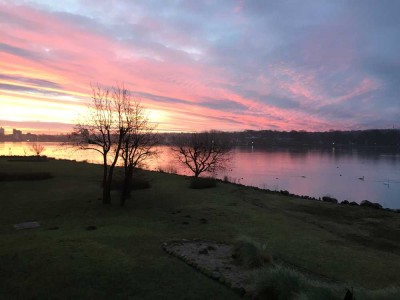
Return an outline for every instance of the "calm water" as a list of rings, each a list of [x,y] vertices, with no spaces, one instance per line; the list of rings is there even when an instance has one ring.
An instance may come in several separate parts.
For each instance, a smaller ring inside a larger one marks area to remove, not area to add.
[[[400,153],[365,152],[331,149],[327,151],[313,150],[306,151],[284,150],[262,150],[247,148],[239,148],[234,151],[231,164],[227,170],[218,175],[219,179],[228,176],[231,181],[248,185],[275,190],[287,190],[292,193],[317,197],[328,195],[339,200],[346,200],[359,202],[365,199],[381,203],[384,207],[395,208],[400,208]],[[52,157],[74,159],[80,161],[85,160],[96,163],[101,163],[101,157],[97,152],[78,151],[60,146],[56,143],[44,143],[46,148],[43,154]],[[162,169],[166,171],[172,171],[182,174],[189,175],[186,169],[180,165],[174,160],[169,147],[160,147],[158,157],[148,162],[146,168],[153,170]],[[28,155],[32,154],[29,143],[0,143],[0,155]],[[359,180],[362,176],[365,180]]]

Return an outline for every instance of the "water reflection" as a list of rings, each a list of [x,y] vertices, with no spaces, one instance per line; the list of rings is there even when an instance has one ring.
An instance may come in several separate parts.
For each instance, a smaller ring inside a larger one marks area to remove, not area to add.
[[[318,197],[329,195],[338,199],[360,202],[365,199],[378,202],[387,207],[400,208],[400,155],[392,153],[377,153],[337,150],[330,151],[311,150],[307,151],[302,150],[297,153],[293,150],[265,150],[252,152],[237,150],[235,156],[233,175],[242,178],[242,183],[275,190],[287,190],[293,193]],[[364,180],[358,179],[364,175]]]
[[[400,154],[392,151],[370,151],[334,149],[334,148],[319,150],[291,149],[258,149],[250,147],[235,149],[232,156],[232,162],[225,172],[218,174],[219,178],[228,177],[235,182],[275,190],[287,190],[292,193],[317,197],[328,195],[339,200],[346,200],[359,202],[365,199],[380,203],[385,207],[400,208]],[[93,163],[101,163],[101,157],[96,151],[80,151],[66,147],[61,147],[56,143],[44,143],[46,148],[43,154],[52,157],[74,159],[79,161],[86,160]],[[146,168],[153,170],[161,169],[167,172],[175,172],[186,175],[191,175],[188,171],[174,159],[171,149],[167,147],[159,147],[159,156],[147,162]],[[27,155],[32,155],[29,143],[0,143],[0,155]],[[365,180],[360,179],[363,175]]]

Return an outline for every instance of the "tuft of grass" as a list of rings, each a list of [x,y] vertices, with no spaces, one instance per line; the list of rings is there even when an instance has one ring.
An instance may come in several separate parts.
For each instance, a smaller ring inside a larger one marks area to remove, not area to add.
[[[52,174],[48,172],[41,172],[21,173],[0,172],[0,181],[28,181],[43,180],[53,178]]]
[[[300,293],[298,294],[296,299],[318,300],[322,299],[327,300],[340,300],[344,299],[347,291],[345,287],[340,285],[332,284],[327,283],[315,280],[311,280],[308,278],[303,276],[302,289]]]
[[[257,299],[280,300],[343,300],[346,294],[347,288],[343,285],[333,283],[323,282],[319,280],[312,279],[291,268],[280,265],[276,265],[268,268],[264,267],[257,274],[255,294]],[[356,288],[352,289],[354,299],[373,300],[391,300],[400,299],[400,288],[396,287],[391,287],[378,290],[369,290],[362,288]]]
[[[156,170],[161,173],[176,174],[178,173],[178,170],[175,165],[171,164],[167,164],[169,165],[163,166],[159,165]]]
[[[204,177],[206,178],[199,177],[195,177],[191,179],[190,184],[190,188],[195,189],[203,189],[216,187],[217,182],[216,181],[214,178],[210,177]]]
[[[272,256],[266,252],[265,245],[260,245],[254,241],[249,238],[245,237],[240,237],[234,244],[232,256],[239,264],[249,268],[257,268],[262,266],[266,264],[272,264]]]
[[[355,291],[355,295],[356,299],[375,300],[396,300],[400,299],[400,288],[398,287],[388,287],[390,288],[386,288],[377,290],[372,290],[374,291],[363,289],[357,290]]]
[[[288,300],[295,299],[296,296],[300,295],[301,290],[304,285],[305,279],[303,275],[297,272],[292,269],[277,265],[277,266],[269,268],[264,268],[258,273],[255,292],[258,299],[283,300]],[[303,297],[303,299],[309,299],[304,297]]]

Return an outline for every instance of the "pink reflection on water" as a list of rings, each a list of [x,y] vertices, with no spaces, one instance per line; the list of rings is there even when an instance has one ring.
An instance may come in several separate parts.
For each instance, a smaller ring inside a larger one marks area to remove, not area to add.
[[[317,197],[329,195],[336,198],[340,201],[345,200],[360,202],[365,199],[378,202],[387,207],[400,207],[400,155],[394,155],[386,157],[380,156],[362,156],[356,152],[339,152],[333,149],[326,151],[291,151],[286,149],[271,151],[261,150],[242,149],[236,151],[233,169],[229,177],[240,179],[240,183],[274,190],[287,190],[292,193]],[[360,179],[363,175],[365,180]]]

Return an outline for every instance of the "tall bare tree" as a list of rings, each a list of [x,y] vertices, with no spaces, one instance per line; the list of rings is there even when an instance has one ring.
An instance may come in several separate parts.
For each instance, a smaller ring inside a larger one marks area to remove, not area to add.
[[[190,169],[193,173],[195,178],[204,172],[213,173],[225,169],[230,159],[230,155],[229,154],[232,148],[229,139],[221,132],[212,131],[210,132],[206,132],[187,134],[181,134],[175,137],[172,148],[180,162]]]
[[[156,125],[150,123],[143,106],[135,100],[130,107],[129,113],[126,115],[129,126],[129,129],[123,141],[121,156],[124,164],[124,178],[123,189],[121,195],[120,203],[121,207],[125,204],[125,200],[129,197],[131,189],[131,185],[134,169],[141,166],[146,159],[156,154],[155,146],[158,141],[154,132]]]
[[[129,130],[129,124],[127,118],[128,113],[130,110],[130,93],[122,86],[116,86],[109,89],[101,87],[98,84],[92,87],[92,104],[89,109],[89,114],[83,121],[76,124],[72,142],[81,149],[87,150],[90,149],[98,152],[102,155],[103,161],[103,177],[102,181],[103,193],[103,203],[108,205],[111,201],[111,185],[113,176],[113,172],[119,156],[124,139]]]

